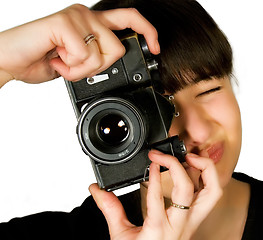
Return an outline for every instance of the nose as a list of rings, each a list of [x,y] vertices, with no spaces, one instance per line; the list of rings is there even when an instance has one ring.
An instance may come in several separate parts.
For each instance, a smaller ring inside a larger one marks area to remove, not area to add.
[[[184,140],[185,143],[188,148],[193,148],[199,146],[203,144],[208,140],[211,135],[212,128],[213,124],[213,122],[209,117],[209,115],[202,109],[197,108],[199,107],[193,107],[189,108],[189,107],[185,110],[180,111],[180,115],[179,117],[174,119],[170,130],[170,135],[174,135],[178,134],[182,140]]]

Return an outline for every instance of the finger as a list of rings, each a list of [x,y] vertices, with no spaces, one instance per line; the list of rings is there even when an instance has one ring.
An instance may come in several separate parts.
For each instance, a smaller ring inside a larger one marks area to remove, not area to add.
[[[51,64],[56,71],[60,73],[60,75],[70,81],[74,81],[79,80],[85,77],[90,77],[94,76],[93,73],[99,71],[103,63],[98,47],[95,41],[94,41],[87,46],[86,47],[89,51],[89,56],[82,62],[75,66],[69,66],[60,58],[55,58],[51,60]],[[63,51],[67,51],[65,50],[60,50],[60,54]]]
[[[203,184],[201,176],[201,171],[198,169],[189,165],[187,162],[182,163],[188,175],[194,184],[194,191],[197,192],[203,188]],[[199,156],[208,158],[209,156],[207,152],[207,151],[202,150],[199,154]]]
[[[152,161],[157,163],[168,168],[174,185],[172,192],[171,197],[172,202],[177,204],[186,206],[190,206],[193,200],[194,193],[194,189],[193,184],[190,179],[183,167],[178,160],[174,157],[170,155],[164,154],[155,150],[149,153],[149,157]],[[170,224],[174,229],[176,228],[178,232],[181,232],[183,228],[188,214],[188,210],[181,209],[173,207],[170,207],[167,211],[168,219],[169,217]]]
[[[91,77],[111,66],[115,62],[124,55],[125,51],[124,47],[114,33],[102,24],[91,11],[85,8],[85,17],[83,17],[82,25],[74,23],[68,24],[67,30],[62,33],[57,35],[53,43],[58,46],[57,51],[60,57],[52,60],[51,63],[52,67],[64,77],[68,80],[74,81],[79,80],[85,77]],[[96,40],[87,45],[85,44],[84,37],[90,33],[95,35]]]
[[[53,44],[53,45],[57,47],[57,51],[60,57],[64,63],[68,66],[75,66],[84,61],[89,55],[89,51],[85,43],[84,38],[88,33],[84,32],[83,30],[79,30],[70,20],[65,17],[61,19],[57,17],[54,22],[51,35],[50,40]]]
[[[97,69],[103,64],[99,47],[96,41],[92,41],[90,44],[86,45],[84,38],[88,35],[94,33],[89,29],[89,25],[86,21],[86,18],[82,15],[87,15],[91,16],[91,21],[96,21],[93,16],[92,12],[88,8],[81,6],[76,5],[69,8],[65,9],[58,13],[48,18],[52,27],[50,36],[50,40],[58,53],[59,57],[55,58],[50,61],[51,66],[65,78],[69,80],[78,80],[93,72]]]
[[[172,155],[164,154],[156,150],[153,150],[149,152],[149,157],[151,161],[156,163],[169,169],[169,172],[173,181],[174,187],[171,198],[174,200],[174,195],[176,195],[177,199],[176,199],[178,204],[191,204],[194,190],[194,187],[192,182],[181,163],[174,157]]]
[[[147,216],[149,220],[150,218],[151,224],[152,224],[157,227],[163,220],[165,216],[165,212],[164,201],[162,193],[161,181],[160,170],[160,165],[153,163],[150,166],[149,178],[149,182],[147,194]]]
[[[200,170],[190,166],[190,165],[185,162],[183,163],[182,164],[185,169],[185,170],[190,178],[194,185],[194,192],[196,192],[200,189],[200,185],[201,187],[202,185],[200,181],[201,176],[201,172]]]
[[[124,8],[120,9],[117,9],[105,11],[94,11],[94,14],[98,16],[101,22],[106,26],[112,30],[122,30],[128,28],[130,28],[136,32],[140,34],[143,34],[146,40],[150,50],[153,54],[159,54],[160,52],[160,47],[158,41],[158,34],[156,30],[151,23],[144,18],[136,9],[132,8]]]
[[[220,189],[221,189],[217,172],[215,165],[212,160],[206,157],[201,157],[197,155],[193,154],[187,154],[186,156],[186,160],[189,165],[201,171],[201,175],[203,183],[205,188],[212,191],[217,191]]]
[[[194,154],[186,154],[186,160],[189,165],[200,170],[202,179],[204,185],[202,190],[198,193],[194,202],[193,203],[190,211],[191,213],[188,219],[188,224],[192,229],[196,229],[199,225],[207,216],[211,211],[221,197],[223,192],[220,186],[218,175],[216,170],[215,165],[211,159],[204,157],[200,157]]]
[[[216,168],[214,162],[210,159],[205,157],[201,157],[197,155],[193,154],[187,154],[186,159],[186,160],[189,165],[198,169],[201,171],[201,176],[203,185],[203,189],[199,192],[192,206],[193,210],[196,206],[200,209],[202,209],[202,214],[200,214],[200,217],[206,214],[208,214],[220,198],[222,195],[222,188],[221,188]],[[203,207],[199,207],[203,205],[205,206]]]
[[[126,214],[122,205],[118,198],[111,192],[107,192],[104,190],[99,189],[98,185],[96,184],[92,184],[89,188],[90,191],[97,205],[104,215],[106,220],[108,224],[110,234],[112,238],[120,233],[125,231],[133,226],[128,220]]]

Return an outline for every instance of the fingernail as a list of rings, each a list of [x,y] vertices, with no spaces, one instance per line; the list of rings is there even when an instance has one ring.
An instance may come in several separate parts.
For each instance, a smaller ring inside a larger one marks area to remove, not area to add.
[[[165,154],[155,149],[153,149],[151,150],[150,151],[151,154],[160,155],[161,155]]]
[[[194,158],[198,158],[199,156],[195,154],[191,153],[187,153],[186,157]]]
[[[160,52],[160,46],[158,41],[157,39],[155,43],[155,48],[158,55]]]
[[[93,189],[91,188],[95,187],[93,185],[95,184],[91,184],[88,189],[91,195],[93,193]]]

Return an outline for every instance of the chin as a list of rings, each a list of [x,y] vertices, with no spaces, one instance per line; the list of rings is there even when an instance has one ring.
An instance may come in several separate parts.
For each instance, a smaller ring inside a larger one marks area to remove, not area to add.
[[[237,159],[234,163],[232,160],[232,162],[228,159],[232,159],[230,158],[223,158],[221,162],[216,165],[216,167],[219,179],[220,185],[223,189],[224,188],[228,185],[232,178],[232,175],[236,166],[237,162]],[[231,158],[233,159],[233,157]],[[231,167],[230,165],[231,163]]]

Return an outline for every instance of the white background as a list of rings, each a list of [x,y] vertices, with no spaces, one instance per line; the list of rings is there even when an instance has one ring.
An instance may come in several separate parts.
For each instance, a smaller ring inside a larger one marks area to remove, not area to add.
[[[37,85],[31,85],[15,81],[9,83],[0,90],[0,222],[7,221],[11,218],[48,210],[59,211],[69,211],[76,206],[80,205],[89,194],[88,187],[95,179],[88,158],[82,151],[78,143],[75,132],[76,120],[63,80],[59,79],[54,81]],[[263,80],[262,74],[263,40],[262,28],[263,18],[261,0],[240,1],[228,0],[201,0],[200,2],[214,18],[229,38],[234,50],[235,74],[239,82],[239,86],[236,91],[241,110],[243,123],[243,148],[237,170],[253,176],[259,179],[263,179],[262,152],[262,137],[263,129],[262,124]],[[43,1],[23,0],[0,0],[0,31],[7,29],[50,14],[75,3],[71,0],[47,0]],[[78,2],[90,6],[97,1],[86,0]]]

